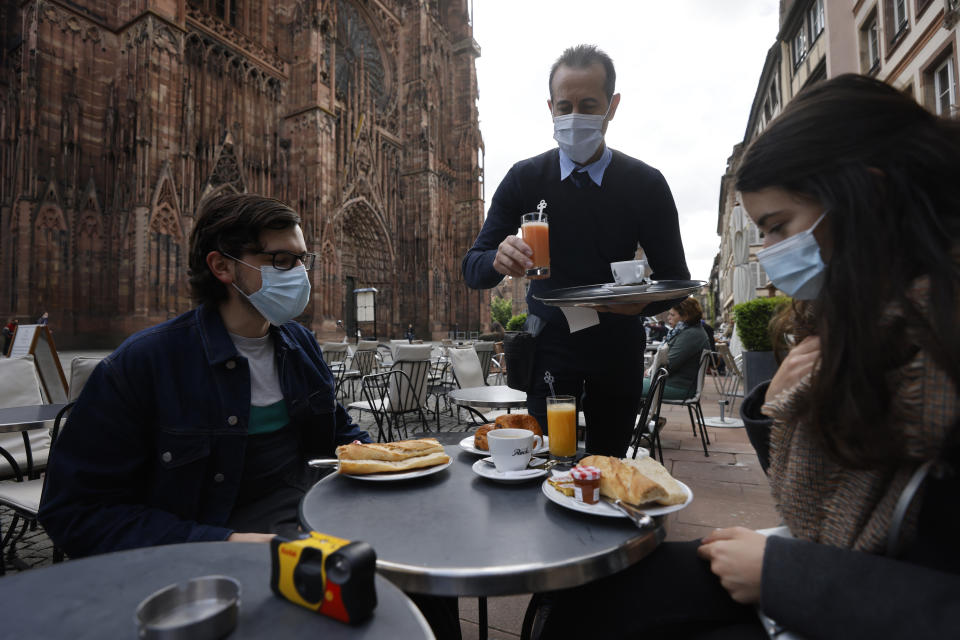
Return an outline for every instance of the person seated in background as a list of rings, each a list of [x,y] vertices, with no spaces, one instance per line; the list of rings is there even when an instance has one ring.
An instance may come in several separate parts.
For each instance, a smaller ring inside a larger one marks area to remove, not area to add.
[[[702,309],[696,298],[688,297],[668,310],[668,322],[672,328],[666,335],[664,344],[660,348],[668,348],[666,365],[669,375],[664,386],[663,398],[670,400],[683,400],[690,397],[695,393],[701,355],[704,349],[710,349],[709,339],[701,323]],[[643,398],[647,396],[654,372],[650,372],[643,382]]]
[[[95,369],[72,410],[52,454],[38,518],[56,545],[73,557],[146,546],[207,540],[264,541],[283,528],[296,527],[300,497],[319,477],[305,464],[308,458],[333,455],[336,445],[371,439],[353,423],[334,395],[334,380],[310,331],[292,320],[304,310],[311,291],[307,273],[315,258],[307,252],[298,214],[282,202],[253,194],[221,196],[202,203],[190,239],[189,284],[199,306],[176,318],[132,335]]]
[[[740,410],[755,440],[770,440],[770,483],[778,510],[792,537],[769,537],[741,527],[713,531],[701,541],[664,544],[636,566],[606,580],[555,595],[541,637],[658,637],[767,638],[756,616],[756,606],[786,629],[804,638],[954,638],[960,610],[960,557],[955,550],[960,528],[956,499],[960,489],[960,352],[960,182],[960,123],[931,114],[903,93],[873,78],[846,74],[805,88],[747,149],[736,175],[743,205],[765,238],[758,259],[777,288],[794,297],[795,305],[774,325],[773,338],[788,336],[791,347],[773,379],[750,391]]]

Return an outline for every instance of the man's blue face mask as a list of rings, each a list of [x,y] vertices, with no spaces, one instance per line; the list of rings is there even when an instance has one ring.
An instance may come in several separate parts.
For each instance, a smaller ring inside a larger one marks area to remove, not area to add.
[[[260,290],[248,295],[233,283],[234,288],[250,301],[250,302],[265,319],[276,327],[292,320],[303,312],[309,300],[311,288],[305,267],[301,264],[288,270],[279,270],[271,266],[256,267],[236,258],[227,256],[252,269],[260,269],[262,282]]]
[[[824,280],[826,266],[822,259],[819,246],[814,236],[814,231],[826,215],[826,210],[810,228],[787,238],[776,244],[761,250],[757,254],[758,260],[770,279],[777,288],[794,298],[801,300],[812,300],[818,296]]]

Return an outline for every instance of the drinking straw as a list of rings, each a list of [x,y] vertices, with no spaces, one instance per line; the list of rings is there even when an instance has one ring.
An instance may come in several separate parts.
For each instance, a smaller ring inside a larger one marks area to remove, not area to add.
[[[554,378],[549,371],[545,371],[544,380],[548,385],[551,391],[551,395],[555,397],[557,395],[553,386]]]

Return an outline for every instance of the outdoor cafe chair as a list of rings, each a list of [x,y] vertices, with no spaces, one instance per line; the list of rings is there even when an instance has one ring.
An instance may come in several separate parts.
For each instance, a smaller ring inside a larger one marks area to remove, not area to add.
[[[347,382],[351,385],[351,389],[350,393],[351,397],[355,397],[354,383],[375,370],[377,362],[376,360],[378,344],[376,341],[365,341],[361,340],[357,344],[353,354],[346,362],[346,370],[343,375],[343,382]]]
[[[743,397],[742,384],[742,372],[736,357],[734,358],[728,346],[724,344],[717,344],[717,355],[718,359],[722,360],[725,366],[725,376],[718,376],[719,384],[718,393],[727,406],[726,410],[728,413],[733,411],[737,398]]]
[[[407,345],[397,348],[397,358],[389,371],[364,375],[362,382],[362,400],[350,403],[346,409],[362,412],[369,412],[373,415],[378,431],[378,441],[393,441],[395,433],[407,435],[407,414],[416,413],[425,430],[427,422],[422,408],[426,400],[427,381],[431,363],[429,359],[430,345]]]
[[[711,353],[710,349],[704,349],[701,356],[695,387],[688,398],[680,400],[663,399],[662,404],[685,406],[688,410],[694,435],[697,435],[698,429],[705,456],[709,456],[707,445],[710,444],[709,437],[706,431],[700,399],[702,394],[706,370],[711,361]]]
[[[0,443],[0,454],[13,471],[14,479],[0,482],[0,505],[7,507],[13,512],[13,518],[6,533],[0,532],[0,575],[5,574],[5,560],[15,561],[16,542],[24,535],[28,526],[36,528],[37,516],[45,484],[46,476],[41,479],[37,477],[36,470],[29,465],[23,470],[16,459]],[[52,456],[53,447],[61,428],[61,424],[76,400],[90,375],[102,359],[97,357],[76,357],[71,361],[68,402],[57,414],[52,431],[49,436],[46,458]],[[63,559],[63,552],[54,547],[54,563]],[[47,433],[45,429],[39,429],[35,431]],[[21,434],[11,434],[22,439]],[[17,534],[18,524],[21,528]]]
[[[325,362],[333,375],[335,380],[335,393],[339,398],[339,393],[344,379],[344,375],[347,367],[346,360],[348,353],[348,344],[340,342],[326,342],[321,344],[321,352]]]
[[[646,397],[642,404],[631,442],[633,450],[633,458],[636,459],[639,446],[646,446],[649,450],[651,456],[656,455],[662,464],[664,460],[660,438],[660,432],[666,420],[660,417],[664,387],[669,374],[666,368],[660,367],[654,374]]]
[[[0,358],[0,407],[7,408],[25,406],[34,406],[44,404],[40,382],[33,356],[9,358]],[[46,429],[37,429],[26,432],[34,467],[43,468],[46,464],[50,442],[50,432]],[[0,434],[0,446],[15,459],[21,468],[27,464],[26,447],[22,433]],[[0,458],[0,479],[14,477],[15,473],[13,466],[6,460]],[[32,475],[34,469],[30,469],[28,475]]]
[[[486,386],[490,372],[494,350],[495,343],[491,341],[480,341],[474,343],[473,347],[477,354],[479,359],[483,378],[483,382]]]
[[[462,348],[452,348],[448,350],[448,354],[455,383],[460,388],[483,387],[486,383],[478,354],[471,346]],[[459,412],[461,408],[466,409],[470,414],[475,425],[485,424],[489,421],[485,415],[476,408],[457,404],[457,419],[460,423]]]

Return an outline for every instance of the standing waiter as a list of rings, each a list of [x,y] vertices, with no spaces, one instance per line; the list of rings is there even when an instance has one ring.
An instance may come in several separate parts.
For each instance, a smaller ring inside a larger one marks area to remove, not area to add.
[[[516,235],[522,214],[534,211],[541,200],[546,201],[550,235],[550,279],[530,281],[527,298],[529,312],[527,329],[537,334],[533,381],[527,395],[528,409],[547,431],[545,398],[550,392],[542,377],[547,369],[554,375],[556,393],[578,397],[585,390],[586,448],[589,453],[623,456],[629,443],[641,395],[645,338],[640,314],[653,315],[669,308],[671,301],[618,308],[618,313],[603,312],[597,325],[572,333],[562,312],[533,299],[555,289],[611,281],[610,262],[634,259],[638,244],[643,247],[656,280],[689,279],[679,230],[677,210],[667,183],[658,170],[604,145],[604,134],[617,109],[621,95],[615,93],[615,70],[610,57],[592,45],[581,45],[567,49],[553,65],[549,76],[550,108],[559,147],[515,164],[496,190],[483,228],[463,260],[462,269],[467,285],[478,289],[495,287],[505,275],[523,278],[533,250]]]

